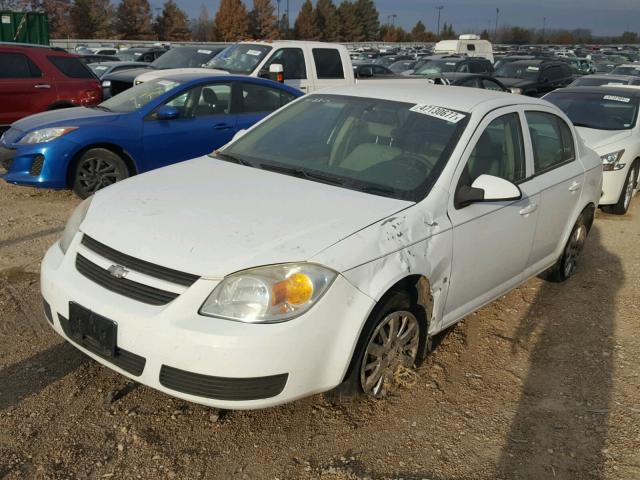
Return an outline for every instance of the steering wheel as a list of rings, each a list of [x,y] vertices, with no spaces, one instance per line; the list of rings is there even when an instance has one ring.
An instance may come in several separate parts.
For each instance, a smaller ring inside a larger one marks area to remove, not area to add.
[[[403,152],[395,157],[390,161],[395,162],[401,162],[406,164],[410,168],[414,168],[418,165],[424,167],[429,170],[433,169],[434,165],[429,159],[417,154],[409,152]]]

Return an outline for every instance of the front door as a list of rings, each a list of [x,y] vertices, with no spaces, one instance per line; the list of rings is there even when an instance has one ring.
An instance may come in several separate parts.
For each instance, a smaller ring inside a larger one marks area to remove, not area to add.
[[[458,209],[454,204],[452,193],[448,211],[453,227],[452,267],[443,323],[449,324],[492,300],[517,285],[523,278],[527,265],[536,226],[539,194],[530,181],[531,171],[530,153],[524,141],[522,115],[517,109],[513,107],[499,110],[487,116],[477,130],[456,172],[450,192],[455,192],[460,185],[471,185],[478,176],[487,174],[503,178],[517,184],[522,192],[522,199],[514,201],[499,201],[475,203]]]
[[[232,82],[217,82],[197,86],[165,103],[178,109],[180,113],[178,118],[169,120],[158,120],[153,112],[145,121],[143,131],[144,163],[147,170],[198,157],[210,153],[228,143],[237,131],[237,114],[233,111],[232,98]]]

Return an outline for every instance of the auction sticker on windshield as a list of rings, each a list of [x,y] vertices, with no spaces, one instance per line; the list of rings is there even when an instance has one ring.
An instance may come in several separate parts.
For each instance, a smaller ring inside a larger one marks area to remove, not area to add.
[[[466,115],[458,112],[441,107],[432,105],[422,105],[418,104],[409,109],[409,110],[413,112],[422,114],[434,117],[439,119],[444,120],[450,123],[457,123],[466,117]]]
[[[630,98],[617,96],[610,95],[606,95],[602,98],[604,98],[604,100],[609,100],[614,101],[627,103],[630,102]]]
[[[257,56],[258,56],[262,53],[258,50],[249,50],[246,52],[248,55]]]
[[[197,52],[201,54],[210,54],[213,52],[210,50],[199,49]]]

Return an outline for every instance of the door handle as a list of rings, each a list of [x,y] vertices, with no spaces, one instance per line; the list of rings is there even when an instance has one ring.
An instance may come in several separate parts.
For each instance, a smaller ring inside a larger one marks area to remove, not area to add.
[[[50,89],[51,87],[51,85],[47,84],[36,84],[34,87],[34,88],[39,89]]]
[[[529,204],[529,205],[523,208],[519,211],[519,214],[523,216],[526,215],[530,214],[536,211],[538,207],[537,204]]]
[[[569,191],[572,192],[574,192],[580,189],[581,185],[581,183],[579,182],[573,182],[569,187]]]
[[[219,130],[227,130],[232,128],[232,126],[228,124],[224,123],[219,123],[214,126],[214,129]]]

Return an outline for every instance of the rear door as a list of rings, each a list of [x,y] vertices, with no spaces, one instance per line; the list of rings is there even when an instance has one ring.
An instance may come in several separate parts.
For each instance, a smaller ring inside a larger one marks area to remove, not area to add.
[[[236,106],[237,118],[237,130],[247,129],[274,111],[285,105],[296,98],[294,95],[282,90],[257,83],[249,82],[237,82],[234,95],[234,106]]]
[[[335,48],[310,48],[313,59],[313,68],[315,80],[315,89],[327,88],[329,87],[345,85],[347,77],[347,73],[345,69],[350,65],[344,65],[340,51]],[[373,73],[376,73],[374,69]]]
[[[55,72],[55,82],[57,97],[57,101],[64,103],[70,102],[76,105],[82,106],[87,105],[93,105],[100,102],[102,98],[102,90],[99,81],[91,71],[79,58],[71,56],[55,55],[47,55],[47,60],[52,65],[51,70]]]
[[[1,51],[0,56],[0,125],[8,125],[23,117],[44,110],[51,102],[51,98],[55,96],[55,90],[50,82],[44,80],[42,71],[27,55],[14,51]]]
[[[538,228],[536,232],[530,260],[532,274],[549,266],[556,261],[575,218],[584,181],[584,168],[576,157],[575,137],[570,126],[550,109],[543,107],[527,108],[525,116],[528,125],[525,134],[532,146],[534,162],[534,180],[535,188],[541,191]]]
[[[237,116],[232,109],[232,82],[214,82],[196,86],[164,103],[177,108],[180,113],[178,118],[170,120],[157,120],[156,113],[159,107],[144,120],[142,141],[145,155],[144,161],[145,170],[151,169],[201,156],[209,153],[229,142],[237,130]]]

